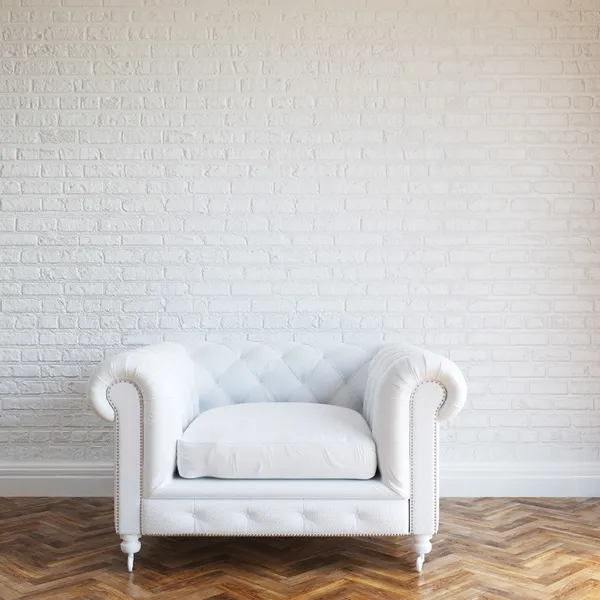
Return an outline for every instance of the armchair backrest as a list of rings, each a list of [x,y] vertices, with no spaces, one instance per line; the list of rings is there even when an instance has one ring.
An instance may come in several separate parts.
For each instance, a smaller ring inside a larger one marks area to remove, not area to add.
[[[314,402],[338,405],[362,412],[369,363],[381,345],[359,345],[339,343],[319,346],[300,343],[267,344],[248,342],[228,345],[219,343],[203,342],[192,346],[187,345],[187,350],[196,367],[196,386],[198,397],[198,414],[210,408],[236,403],[282,401],[295,402]]]

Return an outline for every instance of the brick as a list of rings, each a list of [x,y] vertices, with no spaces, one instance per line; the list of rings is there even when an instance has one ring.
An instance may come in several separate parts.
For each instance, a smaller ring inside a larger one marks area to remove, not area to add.
[[[594,401],[600,304],[595,296],[600,273],[594,248],[598,191],[600,55],[597,0],[507,0],[491,10],[468,0],[449,0],[450,12],[433,2],[397,10],[381,0],[322,1],[316,12],[251,0],[242,13],[220,5],[197,11],[182,0],[25,0],[6,11],[0,45],[0,242],[2,401],[20,435],[0,436],[6,455],[110,459],[111,431],[99,428],[89,449],[91,416],[76,410],[91,366],[119,347],[187,337],[281,340],[408,340],[444,352],[464,368],[469,380],[469,406],[443,435],[442,455],[464,461],[569,458],[586,461],[597,449],[598,438],[589,433],[593,419],[576,415],[600,408]]]

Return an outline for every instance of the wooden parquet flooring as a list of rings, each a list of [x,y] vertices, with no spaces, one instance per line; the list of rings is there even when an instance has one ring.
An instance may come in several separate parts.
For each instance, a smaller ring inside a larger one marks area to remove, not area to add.
[[[165,600],[418,600],[600,600],[600,499],[479,499],[442,501],[441,527],[420,577],[414,570],[415,557],[406,538],[142,538],[142,551],[137,554],[134,574],[128,574],[113,526],[112,499],[13,499],[0,499],[0,599],[117,600],[131,598]]]

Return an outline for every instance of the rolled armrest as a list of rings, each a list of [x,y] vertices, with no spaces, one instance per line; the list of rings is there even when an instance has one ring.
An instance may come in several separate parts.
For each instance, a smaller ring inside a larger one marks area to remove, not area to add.
[[[365,416],[369,422],[369,413],[374,410],[380,401],[381,391],[385,387],[381,385],[383,378],[390,378],[390,384],[394,386],[395,395],[406,395],[410,396],[419,384],[429,381],[441,384],[446,391],[446,397],[436,416],[439,422],[454,418],[462,408],[466,400],[467,387],[465,379],[458,367],[450,360],[442,356],[408,344],[404,345],[395,344],[386,346],[379,351],[371,362],[367,384],[367,391],[365,399]]]
[[[436,442],[437,423],[452,418],[460,411],[466,399],[466,383],[462,374],[456,365],[446,358],[410,345],[393,344],[383,347],[371,361],[367,383],[363,409],[364,415],[371,428],[377,447],[379,467],[383,482],[403,496],[410,497],[413,487],[411,479],[411,456],[424,456]]]
[[[192,398],[194,382],[193,364],[185,348],[180,344],[164,342],[121,353],[106,360],[95,369],[88,383],[88,397],[96,414],[107,421],[115,421],[115,413],[107,398],[107,390],[115,382],[121,380],[131,381],[139,387],[145,402],[165,401],[171,398],[179,405]]]
[[[146,495],[174,472],[176,442],[195,415],[198,399],[195,390],[195,375],[193,362],[183,346],[175,343],[161,343],[122,353],[108,359],[93,372],[88,385],[88,397],[95,412],[107,421],[115,421],[116,400],[111,401],[111,388],[119,389],[118,381],[135,384],[141,397],[141,406],[137,412],[125,411],[119,415],[117,436],[122,440],[139,428],[140,416],[143,416],[140,445],[143,449],[144,486]],[[119,443],[120,453],[125,445]],[[122,476],[132,476],[135,474],[122,474]]]

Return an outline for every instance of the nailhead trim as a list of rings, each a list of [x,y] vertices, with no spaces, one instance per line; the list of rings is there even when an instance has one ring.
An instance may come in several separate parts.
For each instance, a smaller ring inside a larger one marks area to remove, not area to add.
[[[436,475],[438,472],[438,437],[436,424],[438,412],[446,400],[447,396],[447,390],[438,380],[423,380],[417,385],[412,392],[410,398],[410,425],[409,429],[410,447],[409,455],[411,480],[410,484],[411,490],[409,504],[409,530],[412,534],[414,530],[414,517],[413,513],[414,503],[414,474],[415,470],[414,463],[414,454],[413,450],[414,444],[414,430],[413,423],[414,399],[417,391],[422,384],[427,383],[434,383],[440,387],[442,391],[442,398],[434,413],[434,438],[433,442],[434,446],[434,466],[433,464],[434,497],[438,499],[438,478]],[[434,504],[434,522],[436,531],[439,523],[438,506],[438,500]]]
[[[242,537],[403,537],[411,535],[410,532],[402,534],[385,534],[376,533],[372,534],[368,533],[356,534],[326,534],[314,533],[298,534],[276,533],[254,533],[250,534],[244,533],[229,533],[225,534],[209,533],[191,533],[169,534],[160,533],[158,534],[144,534],[153,537]]]
[[[125,379],[119,379],[113,381],[108,387],[106,393],[107,402],[113,409],[115,416],[116,443],[115,446],[116,450],[115,465],[115,495],[114,499],[115,507],[115,526],[118,533],[119,529],[119,483],[120,479],[119,472],[120,465],[119,460],[120,453],[119,438],[119,430],[120,424],[118,411],[112,401],[111,394],[113,386],[120,383],[125,383],[130,384],[134,387],[138,394],[140,421],[140,513],[140,536],[142,532],[143,489],[144,457],[144,449],[143,442],[144,436],[143,423],[143,396],[141,390],[135,382]]]

